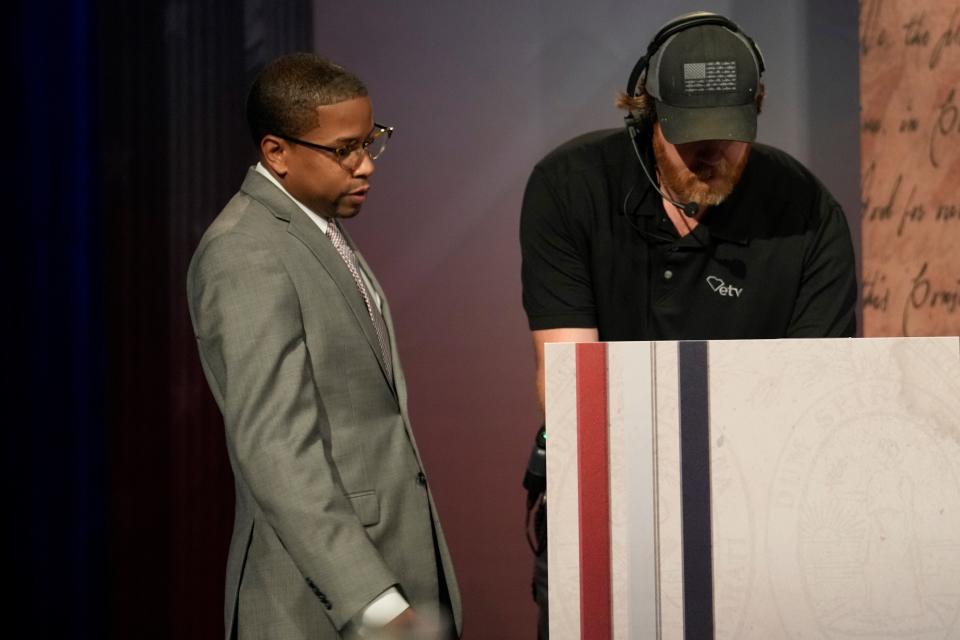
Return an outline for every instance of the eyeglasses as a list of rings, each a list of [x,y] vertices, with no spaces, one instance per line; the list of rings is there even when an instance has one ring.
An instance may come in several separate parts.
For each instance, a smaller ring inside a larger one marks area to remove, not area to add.
[[[297,144],[316,150],[324,151],[334,154],[341,167],[348,171],[353,172],[362,164],[365,153],[372,160],[378,159],[384,152],[387,142],[392,135],[394,127],[386,126],[375,123],[372,132],[361,142],[354,142],[338,147],[330,147],[283,135],[277,135],[286,141]]]

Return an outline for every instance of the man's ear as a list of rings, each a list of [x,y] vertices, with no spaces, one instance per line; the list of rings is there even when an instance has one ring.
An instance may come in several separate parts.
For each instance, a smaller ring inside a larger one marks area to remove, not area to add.
[[[261,139],[260,146],[261,156],[264,162],[273,173],[280,177],[284,177],[288,172],[287,161],[287,155],[289,152],[289,146],[283,139],[271,134],[267,134]]]
[[[758,116],[762,112],[762,108],[765,96],[765,87],[764,83],[760,82],[758,86],[758,89],[755,101]]]

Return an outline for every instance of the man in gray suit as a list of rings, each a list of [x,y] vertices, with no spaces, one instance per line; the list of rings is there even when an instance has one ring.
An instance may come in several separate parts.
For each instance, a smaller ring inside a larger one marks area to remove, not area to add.
[[[190,265],[187,286],[191,314],[205,375],[225,420],[228,452],[235,478],[236,515],[227,568],[225,611],[226,637],[285,639],[357,637],[422,637],[429,611],[446,610],[453,618],[445,635],[459,635],[461,624],[459,590],[410,426],[404,380],[396,349],[389,308],[377,280],[338,223],[358,214],[367,195],[375,163],[393,129],[374,123],[371,102],[361,81],[345,69],[308,53],[278,58],[260,73],[248,96],[247,117],[261,160],[248,173],[240,189],[206,231]]]

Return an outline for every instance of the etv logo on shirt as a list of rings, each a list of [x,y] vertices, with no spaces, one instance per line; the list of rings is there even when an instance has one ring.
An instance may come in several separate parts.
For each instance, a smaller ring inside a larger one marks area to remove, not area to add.
[[[738,288],[732,285],[726,284],[720,277],[710,275],[706,279],[707,283],[713,291],[724,297],[734,297],[739,298],[743,290],[743,287]]]

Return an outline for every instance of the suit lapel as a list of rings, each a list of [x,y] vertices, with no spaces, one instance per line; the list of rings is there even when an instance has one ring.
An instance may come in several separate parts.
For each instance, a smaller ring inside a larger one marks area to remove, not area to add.
[[[375,330],[365,303],[349,270],[329,239],[320,229],[293,201],[262,175],[251,169],[248,173],[241,190],[262,203],[278,218],[289,223],[288,232],[308,247],[333,280],[348,304],[379,364],[388,384],[390,379],[388,375]],[[372,278],[371,273],[363,262],[368,275]],[[392,332],[392,327],[387,321],[388,331]]]
[[[387,298],[384,291],[372,270],[361,253],[356,247],[346,230],[341,227],[341,231],[349,245],[353,249],[362,270],[368,277],[373,288],[379,297],[381,304],[381,312],[388,335],[391,352],[391,360],[393,364],[393,376],[394,386],[398,387],[403,383],[402,374],[399,364],[399,356],[397,351],[394,327],[392,321],[392,317]]]
[[[404,426],[408,436],[410,444],[422,469],[423,464],[408,417],[407,393],[398,351],[396,343],[391,311],[386,297],[382,288],[368,264],[344,231],[345,238],[356,253],[358,260],[368,276],[381,299],[381,310],[390,338],[392,361],[394,367],[393,371],[394,391],[398,401],[404,421]]]

